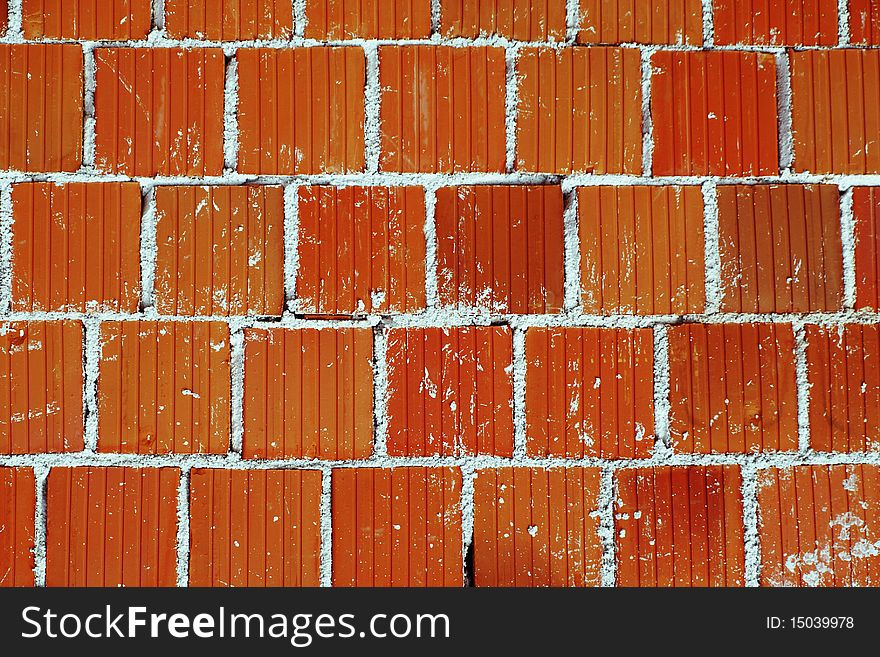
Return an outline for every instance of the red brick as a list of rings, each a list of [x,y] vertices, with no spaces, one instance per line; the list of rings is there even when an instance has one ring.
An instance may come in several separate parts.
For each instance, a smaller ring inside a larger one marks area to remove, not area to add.
[[[813,325],[806,326],[808,374],[810,386],[810,444],[815,451],[860,452],[880,450],[880,344],[880,325],[850,325],[822,327]]]
[[[230,436],[230,357],[229,329],[226,323],[135,320],[103,322],[101,326],[98,395],[99,451],[143,454],[192,453],[211,453],[224,454],[228,451]]]
[[[561,328],[529,328],[526,333],[526,394],[527,452],[530,456],[566,458],[648,458],[652,450],[654,434],[653,399],[653,332],[648,329]]]
[[[243,454],[245,458],[279,459],[283,458],[358,459],[370,456],[373,448],[373,353],[372,332],[368,329],[347,328],[259,329],[245,329],[244,439]]]
[[[849,0],[849,7],[850,19],[849,23],[850,31],[850,42],[859,45],[880,45],[880,0]]]
[[[220,175],[223,169],[224,55],[220,48],[200,48],[189,50],[174,48],[100,48],[95,50],[96,71],[95,109],[96,115],[95,155],[97,168],[105,172],[136,176],[197,176]]]
[[[838,0],[800,0],[794,3],[783,0],[713,0],[714,44],[720,45],[799,46],[834,46],[838,44]]]
[[[34,473],[31,468],[17,467],[0,467],[0,588],[34,586],[34,555],[33,557],[35,530],[35,484]]]
[[[293,13],[292,0],[165,0],[165,24],[169,36],[174,39],[193,38],[222,41],[289,39],[293,31]]]
[[[141,193],[137,183],[55,183],[38,182],[12,185],[13,212],[12,307],[15,311],[137,312],[140,299],[140,241]]]
[[[364,51],[358,47],[310,47],[283,49],[264,48],[238,50],[239,100],[238,108],[239,148],[238,170],[243,173],[284,175],[355,172],[363,169],[365,161],[364,130],[364,104],[365,62]]]
[[[189,586],[229,586],[266,587],[273,586],[318,586],[320,582],[320,518],[321,472],[317,470],[251,470],[193,469],[191,474],[190,501],[190,549]]]
[[[880,190],[867,187],[854,188],[852,195],[853,203],[855,246],[855,289],[856,293],[855,308],[862,310],[880,310]]]
[[[671,45],[682,44],[701,46],[703,42],[703,27],[702,6],[700,0],[654,0],[650,2],[634,2],[630,0],[579,0],[581,18],[578,43],[612,44],[631,43]]]
[[[798,51],[790,53],[792,101],[792,129],[794,141],[794,168],[800,172],[849,174],[880,173],[880,116],[870,109],[880,97],[880,51],[848,49],[829,51]]]
[[[471,38],[497,36],[523,41],[564,41],[566,37],[566,2],[546,2],[542,0],[440,0],[440,32],[447,37],[462,37]]]
[[[182,186],[156,188],[157,246],[155,285],[156,310],[162,315],[281,315],[284,307],[284,227],[284,204],[282,188],[265,186],[223,186],[209,187]]]
[[[841,310],[843,290],[842,254],[838,187],[833,185],[724,185],[717,188],[721,277],[724,287],[721,310],[725,312],[760,313],[779,313]]]
[[[82,165],[83,119],[83,52],[79,44],[0,44],[0,109],[0,165],[0,169],[26,171],[76,171]]]
[[[387,334],[388,384],[388,425],[387,448],[389,454],[403,456],[461,455],[490,454],[511,457],[513,453],[512,382],[512,336],[509,328],[502,326],[481,327],[466,326],[447,328],[401,328],[389,330]]]
[[[598,586],[601,582],[602,547],[599,538],[599,468],[573,468],[557,469],[504,467],[478,470],[474,484],[474,581],[477,586],[557,587]]]
[[[506,67],[504,50],[496,47],[382,46],[379,51],[382,90],[381,103],[380,167],[383,171],[433,173],[474,172],[504,172],[506,159],[505,104]]]
[[[428,38],[431,33],[431,0],[359,0],[355,2],[348,0],[305,0],[305,10],[306,22],[304,36],[309,39],[326,40],[367,39],[411,39]]]
[[[46,586],[115,587],[121,586],[168,587],[176,584],[176,547],[179,470],[175,468],[89,467],[55,467],[48,476],[47,513]]]
[[[0,454],[52,453],[82,451],[84,443],[83,406],[83,326],[77,321],[28,321],[0,323]]]
[[[565,174],[575,172],[640,174],[642,165],[642,126],[640,64],[638,51],[634,49],[596,47],[592,48],[527,48],[522,50],[518,60],[519,104],[517,120],[517,170]]]
[[[615,532],[618,555],[617,585],[627,587],[726,587],[743,586],[745,569],[742,482],[739,466],[694,465],[685,467],[660,467],[619,470],[617,476],[617,502],[615,506]]]
[[[333,586],[373,586],[388,587],[463,586],[461,506],[461,472],[454,468],[407,467],[390,469],[365,468],[357,469],[334,469],[332,475]]]
[[[559,186],[463,186],[438,189],[435,213],[439,304],[465,310],[482,310],[491,314],[556,313],[562,309],[564,290],[563,196]]]
[[[705,280],[703,222],[703,198],[699,187],[638,186],[634,187],[591,186],[577,189],[581,247],[581,294],[584,311],[595,314],[673,314],[702,313],[705,309]]]
[[[112,40],[122,41],[146,38],[151,26],[152,5],[150,0],[80,0],[73,2],[62,0],[22,0],[21,4],[23,33],[26,39]]]
[[[793,586],[876,587],[880,584],[880,469],[875,465],[842,464],[838,465],[804,465],[785,468],[766,468],[758,471],[759,530],[761,557],[761,583],[765,586]]]
[[[417,312],[425,309],[425,195],[422,187],[343,187],[307,186],[299,189],[299,218],[297,300],[301,311],[316,314],[343,315],[379,313],[383,314]]]
[[[794,356],[794,337],[791,324],[688,324],[671,327],[669,331],[670,385],[670,424],[674,451],[699,454],[718,453],[749,453],[796,450],[798,443],[797,403]]]
[[[776,70],[774,56],[766,53],[722,51],[683,52],[679,51],[659,51],[652,56],[652,113],[654,142],[653,159],[653,175],[769,176],[779,174],[776,96]]]

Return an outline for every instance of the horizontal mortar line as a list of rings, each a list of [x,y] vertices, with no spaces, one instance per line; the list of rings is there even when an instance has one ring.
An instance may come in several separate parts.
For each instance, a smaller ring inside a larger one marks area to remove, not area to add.
[[[432,328],[508,325],[512,328],[547,327],[648,328],[656,325],[697,324],[796,323],[829,325],[852,324],[880,325],[880,313],[864,311],[789,313],[726,313],[671,315],[595,315],[573,312],[541,315],[470,313],[434,308],[421,313],[393,315],[373,315],[337,317],[305,316],[286,312],[281,316],[163,315],[153,312],[125,313],[105,312],[90,313],[74,312],[18,312],[0,313],[0,321],[9,322],[73,320],[77,321],[92,320],[100,322],[158,321],[167,322],[221,322],[244,328],[310,327],[321,328],[368,328],[378,326],[389,328]]]
[[[605,467],[615,470],[640,467],[728,465],[749,465],[760,469],[772,467],[788,467],[798,465],[825,465],[848,464],[880,465],[880,452],[833,453],[808,451],[741,454],[693,454],[675,453],[658,458],[631,459],[536,457],[513,458],[488,455],[446,457],[442,456],[413,457],[409,456],[392,456],[372,457],[360,460],[339,460],[293,459],[273,460],[247,459],[231,453],[220,455],[198,454],[132,454],[84,451],[71,453],[0,455],[0,467],[30,467],[108,466],[204,468],[240,470],[358,468],[409,467],[467,467],[474,468],[529,467],[558,468]]]
[[[708,182],[720,185],[799,184],[832,184],[845,187],[854,186],[880,186],[880,174],[817,174],[806,172],[795,173],[787,172],[770,176],[757,176],[635,175],[608,173],[601,174],[577,172],[567,174],[523,171],[503,172],[414,173],[393,171],[301,174],[253,174],[228,171],[218,176],[131,176],[87,169],[74,172],[41,172],[8,170],[0,171],[0,183],[49,182],[59,183],[82,182],[136,182],[146,188],[162,186],[238,185],[246,184],[281,185],[404,185],[436,187],[475,184],[560,184],[566,192],[576,188],[602,185],[623,186],[701,185]]]
[[[581,43],[569,38],[557,40],[522,40],[496,35],[479,36],[475,37],[432,35],[428,37],[395,39],[379,38],[320,39],[297,36],[284,38],[220,41],[188,37],[180,38],[169,37],[166,31],[153,31],[144,38],[125,40],[103,39],[49,38],[44,37],[26,38],[22,35],[9,33],[0,39],[0,44],[73,44],[96,48],[220,48],[230,52],[242,48],[287,49],[297,47],[326,47],[407,46],[494,47],[529,47],[557,50],[573,48],[623,48],[656,51],[696,52],[711,51],[736,51],[766,53],[771,54],[790,51],[878,50],[877,44],[860,44],[854,43],[826,45],[814,45],[726,44],[656,44],[632,42],[608,43]]]

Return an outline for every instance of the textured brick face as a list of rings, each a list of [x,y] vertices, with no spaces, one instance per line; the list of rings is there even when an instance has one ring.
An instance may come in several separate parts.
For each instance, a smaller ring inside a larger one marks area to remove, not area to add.
[[[35,529],[35,485],[33,469],[28,468],[0,467],[0,587],[15,587],[32,586],[34,582],[34,561],[33,556]]]
[[[579,0],[581,19],[578,41],[584,43],[616,44],[620,43],[701,45],[703,40],[702,9],[701,0],[654,0],[650,2],[632,2],[628,0]]]
[[[49,39],[114,40],[118,41],[146,38],[150,28],[152,7],[150,0],[88,0],[73,2],[62,0],[22,0],[21,4],[23,33],[26,39]]]
[[[853,205],[855,248],[855,266],[856,308],[880,310],[880,193],[873,188],[864,187],[853,190]]]
[[[304,33],[306,38],[329,40],[367,38],[390,39],[407,39],[428,38],[431,33],[431,0],[359,0],[355,2],[348,0],[305,0],[306,23]]]
[[[731,587],[744,585],[744,563],[742,497],[742,479],[738,466],[721,466],[658,467],[620,470],[617,476],[617,503],[615,507],[615,530],[618,548],[618,586],[714,586]]]
[[[563,200],[560,188],[553,186],[470,186],[438,189],[435,216],[437,243],[437,261],[438,294],[441,305],[467,310],[481,310],[492,313],[552,313],[561,311],[563,299]]]
[[[463,582],[461,539],[461,472],[452,468],[407,467],[391,469],[335,469],[332,474],[333,504],[333,585],[338,586],[461,586]]]
[[[762,558],[761,583],[766,586],[877,586],[880,582],[880,557],[876,548],[880,537],[880,470],[874,465],[841,465],[805,465],[783,468],[769,468],[758,471],[759,534]]]
[[[319,502],[321,489],[321,473],[317,470],[256,470],[194,469],[191,474],[190,506],[192,521],[190,536],[190,558],[189,586],[317,586],[319,582],[320,530]]]
[[[172,468],[132,468],[87,466],[53,468],[49,475],[47,493],[46,586],[139,586],[143,587],[174,586],[176,579],[177,492],[179,481],[179,470]]]
[[[214,41],[261,40],[276,38],[287,38],[291,37],[293,19],[292,0],[190,0],[165,0],[165,22],[169,35],[174,38],[196,38]]]
[[[789,451],[797,449],[798,431],[793,329],[789,324],[691,324],[669,328],[670,380],[670,425],[674,450],[687,453],[752,453],[766,451]]]
[[[512,333],[507,327],[456,327],[447,329],[437,328],[392,329],[387,333],[388,382],[388,454],[412,456],[493,454],[510,457],[513,451],[512,380]]]
[[[541,0],[440,0],[440,32],[446,36],[475,38],[495,35],[522,41],[541,41],[545,40],[562,41],[566,35],[566,7],[564,2],[545,2]]]
[[[137,312],[140,298],[140,276],[139,265],[141,194],[137,183],[25,183],[13,185],[13,280],[12,305],[16,311]]]
[[[601,550],[598,533],[598,506],[599,470],[595,468],[546,469],[540,468],[499,468],[477,471],[474,487],[474,573],[476,586],[597,586],[600,582]]]
[[[527,451],[530,456],[579,458],[590,457],[613,458],[648,458],[653,447],[653,356],[652,333],[649,329],[551,328],[529,328],[526,334],[526,364]]]
[[[795,3],[776,0],[713,0],[713,20],[715,31],[715,43],[721,45],[820,46],[832,46],[838,44],[838,0],[807,0]]]

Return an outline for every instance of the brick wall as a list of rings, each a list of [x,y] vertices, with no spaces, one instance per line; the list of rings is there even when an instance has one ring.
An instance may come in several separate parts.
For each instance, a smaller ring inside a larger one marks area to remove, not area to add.
[[[3,9],[0,61],[0,585],[433,585],[464,586],[880,585],[880,118],[880,1],[815,0],[799,3],[680,0],[646,3],[605,0],[278,0],[61,2],[13,0]]]

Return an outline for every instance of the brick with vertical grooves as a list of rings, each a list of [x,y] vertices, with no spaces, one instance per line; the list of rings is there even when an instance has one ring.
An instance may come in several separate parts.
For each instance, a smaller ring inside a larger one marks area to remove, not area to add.
[[[35,545],[35,479],[33,469],[25,467],[0,467],[0,587],[25,587],[34,585],[34,559],[33,552]]]

